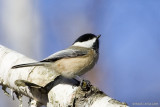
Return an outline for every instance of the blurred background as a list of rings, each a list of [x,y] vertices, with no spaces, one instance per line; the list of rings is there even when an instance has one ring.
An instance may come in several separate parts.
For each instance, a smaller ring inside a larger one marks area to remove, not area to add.
[[[94,69],[85,75],[84,78],[90,80],[92,84],[98,87],[108,95],[113,98],[126,103],[132,107],[141,105],[141,107],[149,106],[160,107],[160,83],[159,85],[160,77],[160,0],[86,0],[78,0],[80,1],[71,0],[63,1],[53,0],[0,0],[0,44],[19,52],[27,56],[36,60],[40,60],[55,52],[68,47],[82,34],[87,33],[101,34],[100,43],[100,57],[98,62]],[[0,107],[18,107],[19,100],[13,101],[11,97],[7,97],[0,89]],[[26,103],[22,106],[28,107],[27,98],[22,98]]]

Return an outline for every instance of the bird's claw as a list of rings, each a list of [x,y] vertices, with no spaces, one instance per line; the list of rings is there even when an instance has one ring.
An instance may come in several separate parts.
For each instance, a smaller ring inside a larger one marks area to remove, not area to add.
[[[81,80],[80,82],[80,86],[83,91],[87,91],[90,90],[91,84],[89,80]]]

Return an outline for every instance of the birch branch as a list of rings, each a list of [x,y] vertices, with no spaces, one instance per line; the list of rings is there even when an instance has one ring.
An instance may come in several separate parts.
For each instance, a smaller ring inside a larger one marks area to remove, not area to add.
[[[31,99],[31,107],[36,107],[41,105],[45,105],[48,107],[101,107],[128,107],[126,103],[123,103],[111,98],[94,86],[90,85],[88,85],[85,81],[84,83],[80,88],[79,83],[80,82],[74,79],[68,79],[61,76],[57,73],[53,71],[50,71],[44,67],[38,66],[34,67],[30,67],[15,69],[11,69],[12,66],[18,64],[34,62],[36,61],[31,59],[25,56],[0,45],[0,85],[2,85],[2,88],[6,94],[10,93],[6,92],[6,88],[10,88],[17,96],[19,100],[23,94]]]

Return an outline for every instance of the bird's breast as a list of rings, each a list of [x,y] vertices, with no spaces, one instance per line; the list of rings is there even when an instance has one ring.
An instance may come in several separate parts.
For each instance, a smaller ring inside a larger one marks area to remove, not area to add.
[[[81,75],[88,71],[92,68],[93,68],[93,67],[98,59],[98,57],[96,53],[94,52],[96,51],[90,50],[87,55],[77,57],[69,58],[64,58],[59,60],[54,63],[52,67],[55,71],[59,73],[63,76],[69,78],[71,78],[75,76],[76,75]]]

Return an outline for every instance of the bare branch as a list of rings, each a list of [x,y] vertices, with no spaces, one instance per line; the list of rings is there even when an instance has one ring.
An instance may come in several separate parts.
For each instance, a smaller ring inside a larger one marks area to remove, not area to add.
[[[35,106],[34,107],[42,105],[47,105],[47,107],[67,107],[65,106],[72,107],[87,107],[85,106],[96,107],[98,106],[103,107],[127,107],[126,103],[122,103],[118,101],[111,98],[97,88],[91,85],[84,82],[84,83],[80,88],[79,83],[80,82],[74,79],[68,79],[61,76],[57,73],[53,71],[50,71],[44,67],[39,66],[33,67],[20,68],[16,69],[11,69],[12,66],[18,64],[26,63],[35,62],[34,60],[27,58],[27,57],[16,52],[6,48],[4,46],[0,46],[0,84],[2,85],[3,89],[8,96],[9,94],[10,93],[6,92],[6,87],[12,89],[14,93],[18,96],[16,97],[20,99],[22,95],[28,96],[29,98],[33,99],[31,102],[31,106]]]

